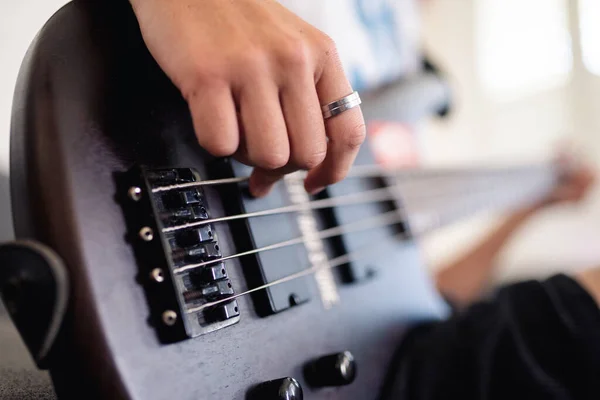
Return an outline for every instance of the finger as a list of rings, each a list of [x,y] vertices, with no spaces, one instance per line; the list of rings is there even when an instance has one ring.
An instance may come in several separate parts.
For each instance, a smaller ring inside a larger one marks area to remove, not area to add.
[[[239,101],[247,151],[247,156],[249,164],[258,168],[257,171],[271,171],[283,167],[288,163],[290,151],[285,122],[280,104],[278,88],[271,81],[256,81],[244,88],[240,94]],[[253,179],[250,183],[250,193],[257,197],[263,196],[269,192],[272,186],[270,180]]]
[[[366,129],[363,116],[359,107],[355,107],[335,117],[325,120],[325,128],[329,139],[327,154],[324,162],[309,173],[305,182],[305,188],[310,193],[316,193],[328,185],[338,182],[345,178],[355,159],[361,145],[365,139]],[[333,50],[329,55],[329,59],[317,84],[317,92],[321,104],[326,104],[339,99],[352,93],[352,89],[345,75],[339,58]]]
[[[250,186],[254,188],[264,188],[269,189],[285,175],[300,169],[310,170],[321,164],[325,158],[327,151],[327,142],[325,132],[325,128],[313,77],[307,70],[295,75],[293,80],[287,84],[281,91],[281,103],[287,129],[290,148],[290,160],[286,166],[273,171],[256,168],[250,178]]]
[[[310,170],[321,164],[327,155],[327,142],[324,122],[313,76],[308,70],[299,76],[295,76],[281,89],[281,102],[288,132],[290,147],[290,163],[298,169]]]
[[[289,170],[286,167],[275,170],[267,170],[259,168],[255,168],[252,173],[249,180],[249,186],[250,192],[253,197],[263,197],[271,191],[273,187],[286,173],[293,172],[293,170]]]
[[[195,91],[187,98],[193,121],[194,128],[199,144],[211,154],[218,157],[230,156],[237,150],[239,143],[238,125],[237,120],[234,101],[229,87],[224,85],[219,87],[208,87]]]
[[[254,188],[253,195],[265,195],[273,185],[285,175],[300,169],[310,170],[322,163],[327,153],[327,142],[325,134],[325,128],[313,77],[307,73],[303,78],[295,79],[283,88],[280,96],[287,129],[290,148],[290,159],[287,166],[272,171],[256,168],[250,178],[250,187]],[[260,193],[255,189],[259,188]]]
[[[253,188],[253,192],[251,194],[255,197],[261,197],[267,194],[276,182],[280,180],[286,174],[294,171],[298,168],[289,165],[272,171],[259,168],[258,167],[253,170],[249,180],[249,186]],[[240,143],[238,149],[234,155],[235,159],[247,165],[252,165],[252,163],[249,159],[245,136],[242,128],[240,131]],[[243,126],[240,120],[239,126]],[[263,191],[259,189],[264,187]],[[257,192],[256,188],[259,188]]]
[[[274,185],[286,175],[294,172],[299,169],[291,163],[283,167],[275,170],[267,170],[259,168],[255,168],[252,173],[249,180],[249,187],[255,188],[259,188],[259,192],[254,189],[250,193],[255,197],[263,197],[271,190]],[[264,191],[260,191],[262,187]]]

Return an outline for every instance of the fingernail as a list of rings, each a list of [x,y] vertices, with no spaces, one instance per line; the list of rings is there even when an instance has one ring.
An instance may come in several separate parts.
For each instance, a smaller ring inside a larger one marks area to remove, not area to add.
[[[321,192],[327,188],[325,187],[319,187],[315,189],[314,189],[309,192],[310,195],[316,195],[320,193]]]

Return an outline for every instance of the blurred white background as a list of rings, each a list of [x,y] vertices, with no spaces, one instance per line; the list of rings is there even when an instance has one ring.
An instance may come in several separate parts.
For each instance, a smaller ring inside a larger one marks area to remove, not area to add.
[[[554,152],[559,141],[567,139],[578,145],[597,166],[600,159],[600,113],[595,111],[600,103],[600,45],[595,42],[600,35],[600,3],[596,0],[422,0],[424,47],[448,74],[455,92],[456,102],[455,111],[450,121],[428,121],[424,126],[421,139],[424,158],[427,164],[496,163],[546,159]],[[545,275],[558,270],[571,270],[586,266],[600,265],[600,189],[579,209],[564,208],[547,212],[528,225],[503,255],[498,280]],[[1,0],[0,6],[0,172],[8,172],[8,144],[11,101],[19,65],[28,45],[45,20],[66,1],[62,0]],[[497,220],[498,216],[484,215],[445,229],[423,239],[423,250],[433,269],[471,243]],[[8,192],[0,189],[0,239],[10,238]]]
[[[68,1],[64,0],[22,0],[16,1],[0,0],[0,178],[7,175],[9,167],[9,141],[11,106],[16,79],[21,62],[30,43],[46,20],[58,9]],[[6,240],[12,238],[12,220],[10,214],[10,207],[9,190],[4,179],[0,179],[0,240]]]
[[[600,114],[596,111],[600,103],[600,45],[597,41],[599,37],[600,3],[596,0],[427,0],[423,2],[424,32],[424,46],[448,73],[456,92],[457,110],[452,119],[446,122],[431,121],[425,129],[423,149],[427,162],[433,164],[502,162],[547,159],[566,141],[573,143],[597,168],[600,164]],[[554,272],[600,265],[600,191],[597,187],[586,203],[577,208],[566,207],[550,210],[537,217],[520,232],[502,256],[497,280],[502,281],[549,275]],[[422,243],[430,266],[434,268],[469,245],[496,221],[498,216],[486,215],[452,226],[427,237]]]

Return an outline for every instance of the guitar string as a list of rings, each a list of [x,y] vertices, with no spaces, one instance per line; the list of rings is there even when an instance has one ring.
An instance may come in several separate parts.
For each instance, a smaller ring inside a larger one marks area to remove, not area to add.
[[[153,188],[152,191],[154,193],[189,188],[205,186],[212,186],[228,184],[235,184],[245,182],[250,178],[247,176],[245,177],[239,177],[219,179],[193,182],[163,186]]]
[[[372,229],[378,227],[388,226],[401,223],[406,218],[401,209],[396,209],[376,216],[367,218],[354,222],[323,230],[317,232],[315,238],[320,240],[330,238],[344,234]],[[173,269],[173,273],[178,274],[191,270],[233,259],[239,258],[250,255],[282,248],[304,243],[308,238],[301,236],[299,237],[243,252],[200,263],[186,265]]]
[[[314,274],[320,271],[334,268],[362,258],[369,254],[381,249],[381,248],[392,244],[389,242],[384,242],[378,241],[363,247],[360,250],[352,252],[330,259],[324,262],[293,274],[291,274],[271,282],[222,299],[209,302],[199,306],[188,308],[185,312],[189,314],[199,312],[209,308],[253,293],[259,291],[297,279]],[[403,240],[408,238],[408,234],[402,233],[391,237],[395,239]]]
[[[329,260],[325,263],[312,267],[294,274],[289,275],[269,283],[259,286],[241,293],[195,307],[186,310],[187,313],[195,313],[222,303],[227,302],[270,287],[288,282],[295,279],[314,274],[321,270],[334,268],[367,255],[380,247],[381,243],[377,243],[374,245],[366,246],[359,251],[352,252]],[[205,263],[201,263],[196,266],[197,267],[234,258],[256,253],[261,251],[265,251],[303,242],[305,238],[297,238],[291,240],[282,242],[262,248]],[[348,224],[320,232],[319,239],[341,234],[348,231],[367,229],[365,220],[358,223]],[[375,218],[379,221],[386,215],[394,214],[399,217],[400,210],[396,210]],[[396,238],[403,239],[410,237],[405,233],[393,236]],[[382,188],[388,192],[394,187]],[[387,222],[392,225],[395,222]],[[358,225],[363,228],[358,229]],[[361,226],[365,223],[365,227]],[[369,219],[374,221],[376,219]]]
[[[400,198],[398,191],[402,185],[398,184],[356,193],[305,202],[264,210],[214,218],[163,228],[162,232],[167,233],[202,226],[208,224],[244,219],[309,210],[314,210],[330,208],[341,206],[390,201],[396,200]],[[432,195],[433,191],[425,195],[416,197],[416,199],[423,200],[441,196],[445,196],[452,193],[447,190]],[[463,187],[456,187],[454,189],[469,196],[473,194],[473,189],[466,193]],[[498,187],[487,181],[486,186],[491,186],[493,191]]]
[[[388,169],[380,167],[376,165],[368,165],[354,166],[345,178],[378,178],[385,177],[408,178],[416,176],[425,176],[436,177],[436,175],[461,174],[467,173],[474,174],[488,174],[496,172],[505,174],[511,172],[520,173],[525,169],[533,170],[538,169],[547,169],[547,165],[544,164],[540,165],[529,165],[517,166],[509,168],[496,169],[493,167],[482,167],[469,169],[447,168],[410,168]],[[152,189],[153,193],[196,187],[243,183],[249,180],[249,176],[236,177],[210,180],[177,184],[156,187]],[[306,171],[299,171],[294,178],[302,179],[306,176]]]
[[[154,193],[175,190],[196,187],[221,185],[242,183],[249,180],[251,176],[244,176],[242,177],[237,177],[193,182],[163,186],[153,188],[152,191]],[[364,177],[377,177],[385,172],[378,172],[377,166],[367,166],[354,166],[345,178]],[[304,178],[306,175],[306,171],[300,171],[295,174],[298,179]]]
[[[317,239],[324,239],[340,235],[346,233],[371,229],[375,227],[391,225],[399,223],[408,218],[404,213],[407,209],[400,207],[396,209],[376,216],[363,219],[359,221],[350,223],[336,227],[327,229],[317,232]],[[306,240],[303,236],[292,239],[276,243],[259,248],[199,263],[186,265],[173,269],[174,273],[181,273],[198,268],[228,260],[250,255],[303,243]],[[468,197],[474,197],[479,193],[471,191]]]
[[[213,223],[216,223],[249,218],[309,210],[314,210],[328,208],[343,205],[361,204],[382,201],[389,201],[395,198],[393,190],[397,189],[395,185],[388,187],[324,199],[317,200],[264,210],[253,212],[214,218],[165,228],[161,229],[165,233],[172,232]]]
[[[189,313],[194,313],[202,311],[206,309],[253,293],[262,290],[303,277],[315,274],[320,271],[331,269],[362,258],[378,250],[387,245],[391,245],[391,242],[382,242],[378,241],[362,247],[358,250],[330,259],[324,262],[293,274],[288,275],[276,280],[245,291],[238,294],[226,297],[222,299],[206,303],[196,307],[189,308],[184,312]],[[391,237],[398,240],[406,240],[411,238],[411,234],[417,236],[427,232],[427,228],[417,232],[401,233]]]

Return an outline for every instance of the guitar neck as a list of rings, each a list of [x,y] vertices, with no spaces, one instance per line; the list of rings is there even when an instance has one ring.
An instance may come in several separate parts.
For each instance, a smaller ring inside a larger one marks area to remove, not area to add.
[[[559,171],[553,164],[501,168],[469,169],[464,168],[446,169],[419,169],[402,171],[389,178],[398,191],[414,235],[421,235],[480,212],[504,212],[528,205],[540,200],[552,190],[559,178]]]

